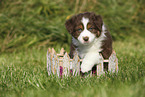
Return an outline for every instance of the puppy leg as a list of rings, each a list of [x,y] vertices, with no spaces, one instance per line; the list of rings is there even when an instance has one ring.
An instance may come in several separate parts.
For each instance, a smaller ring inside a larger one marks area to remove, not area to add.
[[[83,61],[81,65],[81,71],[84,73],[90,71],[95,64],[97,64],[101,63],[102,59],[102,58],[99,53],[98,53],[91,52],[87,53],[83,60]]]

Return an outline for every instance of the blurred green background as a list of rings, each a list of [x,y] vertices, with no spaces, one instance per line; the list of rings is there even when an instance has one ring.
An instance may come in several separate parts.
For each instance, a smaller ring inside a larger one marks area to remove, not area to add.
[[[39,48],[54,46],[57,47],[63,47],[67,48],[70,43],[71,38],[69,34],[67,32],[64,24],[67,18],[75,14],[88,11],[95,12],[96,14],[100,14],[103,18],[105,23],[108,27],[112,35],[114,41],[122,41],[132,36],[136,38],[136,37],[140,37],[138,39],[142,38],[142,40],[145,36],[145,11],[144,7],[145,3],[145,0],[0,0],[0,52],[11,52],[17,50],[25,49],[34,47]]]

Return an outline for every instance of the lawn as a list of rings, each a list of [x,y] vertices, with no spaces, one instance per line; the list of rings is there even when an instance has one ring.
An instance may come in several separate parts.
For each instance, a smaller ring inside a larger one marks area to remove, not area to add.
[[[114,48],[117,54],[117,56],[119,60],[119,70],[118,74],[114,74],[103,76],[99,78],[95,77],[84,78],[76,77],[69,77],[64,79],[60,79],[54,76],[48,76],[46,68],[46,54],[47,48],[38,49],[34,48],[24,50],[16,52],[10,53],[2,53],[0,56],[0,72],[1,70],[0,77],[0,96],[11,97],[41,97],[45,96],[52,97],[66,97],[70,96],[75,97],[116,97],[144,97],[145,95],[145,75],[144,77],[145,71],[144,73],[145,68],[144,63],[145,65],[145,56],[144,51],[145,53],[144,39],[139,37],[133,37],[122,41],[118,41],[114,42]],[[59,52],[60,48],[54,48]]]
[[[144,97],[145,95],[145,40],[145,18],[144,20],[145,15],[144,0],[69,0],[71,1],[65,0],[0,0],[0,97],[55,97],[69,97],[67,96],[76,97]],[[76,77],[70,77],[61,79],[54,76],[48,76],[46,67],[46,55],[48,47],[54,47],[56,51],[59,51],[63,46],[68,53],[69,51],[69,45],[71,41],[71,37],[65,28],[65,23],[66,19],[75,14],[87,11],[94,12],[101,15],[111,34],[114,41],[113,47],[116,52],[118,58],[119,68],[119,72],[116,74],[112,74],[99,77],[101,78],[94,77],[82,78],[78,76]]]

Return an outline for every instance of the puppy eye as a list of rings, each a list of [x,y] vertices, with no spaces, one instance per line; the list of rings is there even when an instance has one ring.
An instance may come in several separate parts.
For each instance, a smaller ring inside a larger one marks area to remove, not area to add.
[[[80,28],[78,29],[76,30],[80,32],[83,30]]]
[[[92,28],[87,29],[90,31],[91,31],[94,29]]]

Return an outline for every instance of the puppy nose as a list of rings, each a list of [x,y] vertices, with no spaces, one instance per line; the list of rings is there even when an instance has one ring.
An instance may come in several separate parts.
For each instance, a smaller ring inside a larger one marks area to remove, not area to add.
[[[84,42],[85,41],[88,41],[89,39],[89,37],[85,36],[87,37],[83,37]]]

